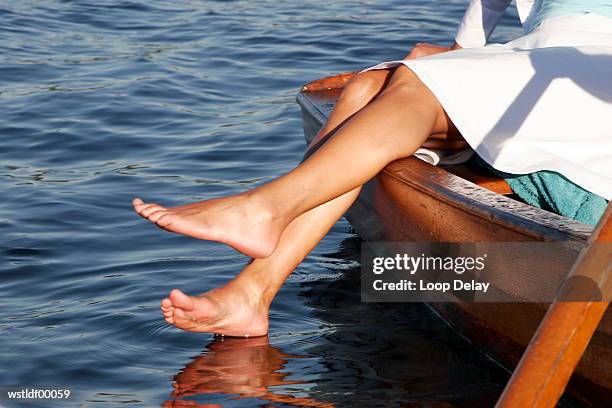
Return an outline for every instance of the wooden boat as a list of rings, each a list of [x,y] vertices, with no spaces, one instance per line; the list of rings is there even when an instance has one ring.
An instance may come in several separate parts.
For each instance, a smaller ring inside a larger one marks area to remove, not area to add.
[[[531,285],[536,299],[538,288],[546,283],[561,284],[568,269],[559,268],[554,259],[563,259],[571,264],[585,244],[593,229],[589,226],[528,205],[513,198],[511,190],[505,181],[468,166],[436,167],[415,158],[411,157],[391,163],[363,188],[359,198],[345,216],[364,241],[386,242],[561,242],[561,253],[550,256],[536,252],[522,256],[522,262],[517,266],[517,260],[497,265],[500,278],[495,283],[502,292],[514,285]],[[429,305],[447,322],[485,352],[509,369],[515,367],[549,305],[541,302],[492,303],[442,302]],[[608,309],[567,388],[568,394],[588,406],[607,406],[612,395],[612,312]],[[344,85],[354,74],[345,73],[306,84],[297,97],[303,116],[304,134],[310,142],[325,121]],[[533,268],[519,267],[528,264],[537,265],[536,274]]]

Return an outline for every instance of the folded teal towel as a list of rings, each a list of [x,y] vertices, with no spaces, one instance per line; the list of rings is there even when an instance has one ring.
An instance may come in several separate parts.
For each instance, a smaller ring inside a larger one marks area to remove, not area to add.
[[[558,173],[549,171],[540,171],[535,173],[521,175],[505,174],[504,177],[514,193],[528,204],[541,208],[590,225],[596,225],[607,207],[607,201],[601,197],[585,190]]]
[[[550,171],[541,171],[529,174],[520,175],[504,173],[494,169],[478,158],[479,162],[506,180],[513,192],[526,203],[542,209],[556,213],[568,218],[592,225],[596,225],[607,207],[607,201],[601,197],[585,190],[558,173]]]

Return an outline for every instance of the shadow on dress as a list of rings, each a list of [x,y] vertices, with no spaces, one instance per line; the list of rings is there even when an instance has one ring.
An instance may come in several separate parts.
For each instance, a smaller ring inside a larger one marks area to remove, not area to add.
[[[535,73],[497,122],[477,146],[471,146],[477,151],[485,151],[490,158],[496,158],[499,154],[505,141],[517,133],[544,93],[554,80],[563,79],[569,79],[577,85],[584,91],[607,103],[612,103],[612,68],[608,80],[609,89],[601,86],[602,78],[595,75],[588,77],[584,75],[585,67],[591,66],[598,67],[612,67],[612,56],[604,54],[595,55],[583,53],[575,47],[550,47],[538,49],[534,52],[528,51],[532,66]],[[567,65],[569,60],[574,61],[580,61],[580,64]],[[558,102],[572,104],[571,100]],[[602,122],[610,118],[601,118]]]

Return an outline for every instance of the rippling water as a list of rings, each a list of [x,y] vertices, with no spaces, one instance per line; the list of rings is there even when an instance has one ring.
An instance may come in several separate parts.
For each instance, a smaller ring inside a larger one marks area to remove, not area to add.
[[[508,376],[458,337],[422,305],[360,304],[358,271],[359,241],[342,219],[291,277],[272,306],[270,339],[216,339],[211,336],[180,332],[164,324],[158,309],[160,299],[174,286],[195,294],[227,282],[247,260],[226,247],[161,232],[132,214],[129,201],[135,194],[170,205],[239,192],[285,172],[300,159],[304,147],[299,110],[293,99],[300,84],[335,72],[357,69],[406,54],[415,41],[449,42],[467,1],[370,0],[306,1],[155,1],[28,1],[0,2],[0,96],[2,103],[0,150],[0,386],[6,388],[69,388],[73,394],[67,402],[32,402],[29,406],[191,406],[199,404],[221,404],[225,406],[461,406],[490,405]],[[503,40],[518,32],[515,22],[508,16],[496,34]],[[0,401],[0,405],[15,406],[14,402]]]

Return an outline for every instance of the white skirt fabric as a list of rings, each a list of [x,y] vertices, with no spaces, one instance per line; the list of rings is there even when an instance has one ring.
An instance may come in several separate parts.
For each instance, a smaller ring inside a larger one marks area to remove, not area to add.
[[[500,171],[516,174],[524,174],[544,170],[557,171],[583,188],[608,200],[612,199],[612,19],[594,14],[547,19],[534,31],[506,44],[494,44],[479,48],[463,49],[415,60],[389,61],[367,69],[384,69],[402,64],[410,68],[435,95],[465,139],[481,158]]]

